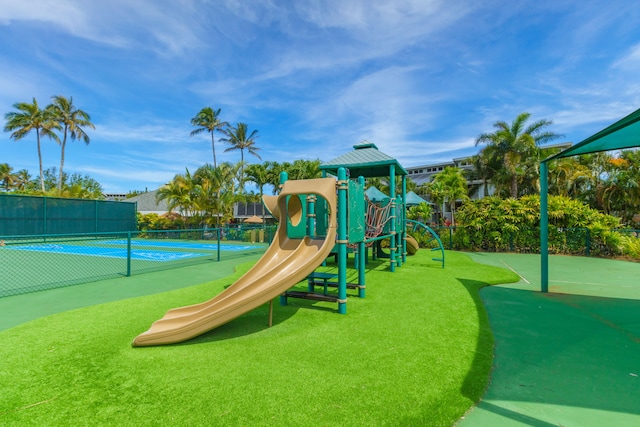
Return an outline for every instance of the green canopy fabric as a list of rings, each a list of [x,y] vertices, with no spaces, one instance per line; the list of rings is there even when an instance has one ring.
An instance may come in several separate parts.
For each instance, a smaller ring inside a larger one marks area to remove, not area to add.
[[[415,193],[415,192],[411,191],[406,194],[406,197],[405,204],[409,206],[414,205],[418,205],[422,203],[425,203],[433,205],[433,203],[431,203],[419,196]]]
[[[632,113],[613,124],[567,149],[545,160],[545,162],[554,159],[568,157],[577,155],[630,148],[640,146],[640,108]]]
[[[389,196],[385,194],[378,189],[374,186],[372,186],[365,190],[365,194],[370,201],[375,202],[379,202],[385,199],[389,199]]]
[[[541,265],[541,292],[548,292],[548,166],[548,162],[555,159],[606,151],[618,150],[636,147],[640,147],[640,108],[620,120],[573,146],[561,152],[542,161],[540,165],[540,243]]]

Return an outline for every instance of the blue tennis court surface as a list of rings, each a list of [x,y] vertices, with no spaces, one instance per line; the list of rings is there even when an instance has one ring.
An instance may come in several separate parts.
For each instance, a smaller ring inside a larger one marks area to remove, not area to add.
[[[131,239],[131,246],[164,247],[169,248],[192,249],[200,249],[204,250],[217,251],[218,247],[218,243],[213,243],[209,244],[205,243],[168,241],[146,240],[135,240]],[[220,244],[220,251],[229,251],[233,252],[240,251],[258,249],[263,246],[251,245],[227,244]],[[127,239],[121,239],[119,240],[115,240],[103,242],[97,242],[98,244],[121,245],[127,245]]]
[[[34,245],[14,246],[9,248],[13,250],[31,251],[52,253],[102,257],[127,259],[127,251],[126,247],[121,248],[109,247],[81,246],[54,244],[36,244]],[[143,260],[160,262],[164,262],[212,255],[211,253],[179,252],[131,249],[131,260]]]

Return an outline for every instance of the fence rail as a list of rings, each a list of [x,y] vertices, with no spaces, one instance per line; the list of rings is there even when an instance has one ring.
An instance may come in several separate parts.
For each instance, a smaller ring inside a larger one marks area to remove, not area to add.
[[[275,234],[275,227],[259,228],[240,227],[190,230],[151,230],[128,232],[0,236],[0,297],[57,288],[111,278],[124,277],[202,263],[212,263],[253,254],[261,254]]]

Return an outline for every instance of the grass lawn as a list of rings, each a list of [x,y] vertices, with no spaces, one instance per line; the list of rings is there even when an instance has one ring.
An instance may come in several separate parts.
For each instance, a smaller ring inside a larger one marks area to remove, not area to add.
[[[267,305],[191,341],[171,346],[131,348],[131,340],[171,308],[201,302],[213,297],[252,265],[244,263],[234,275],[208,283],[163,293],[107,303],[48,316],[0,332],[0,425],[173,425],[250,425],[254,426],[405,425],[451,426],[482,395],[487,383],[493,355],[493,339],[478,291],[481,286],[519,280],[510,270],[474,263],[467,255],[448,251],[446,269],[431,259],[431,252],[421,251],[393,274],[388,271],[388,264],[378,261],[368,264],[366,300],[350,296],[346,315],[338,315],[333,304],[290,299],[287,307],[274,304],[274,326],[267,329]]]

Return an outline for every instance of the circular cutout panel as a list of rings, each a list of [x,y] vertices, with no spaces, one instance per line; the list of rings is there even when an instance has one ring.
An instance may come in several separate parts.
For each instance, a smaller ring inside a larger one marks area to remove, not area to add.
[[[289,199],[287,206],[287,212],[291,226],[297,227],[302,219],[302,205],[299,196],[295,195],[291,195]]]

